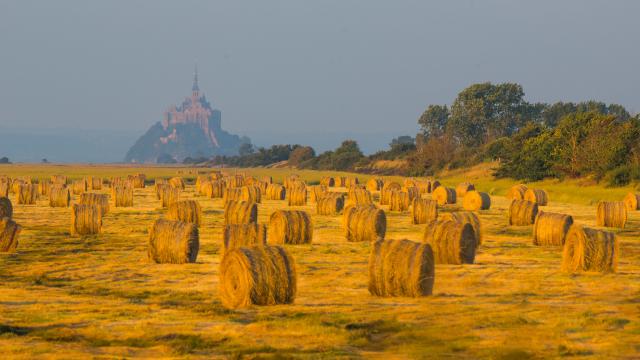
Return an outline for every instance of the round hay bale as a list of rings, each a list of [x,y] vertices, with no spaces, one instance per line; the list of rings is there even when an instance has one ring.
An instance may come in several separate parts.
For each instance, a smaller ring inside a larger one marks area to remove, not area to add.
[[[304,184],[300,179],[299,175],[294,174],[284,178],[283,185],[287,190],[293,186],[301,186],[300,183]]]
[[[410,186],[408,187],[403,187],[402,191],[407,193],[409,197],[409,201],[410,203],[413,199],[421,197],[420,196],[420,191],[418,187],[416,186]]]
[[[307,191],[305,187],[293,186],[287,190],[288,204],[290,206],[302,206],[306,205],[307,201]]]
[[[441,184],[438,180],[435,180],[431,181],[431,193],[433,193],[437,188],[441,186]]]
[[[49,207],[70,207],[71,195],[69,189],[63,185],[55,185],[50,189],[49,202]]]
[[[320,185],[327,187],[335,187],[335,179],[332,177],[323,177],[320,182]]]
[[[195,263],[199,249],[199,233],[196,224],[162,219],[157,219],[149,229],[148,252],[148,259],[156,263],[182,264],[187,263]]]
[[[369,241],[373,241],[384,238],[386,231],[386,216],[383,210],[379,209],[374,206],[346,206],[343,212],[343,226],[345,230],[345,236],[348,241],[352,242]]]
[[[632,211],[638,210],[639,208],[638,206],[640,202],[640,194],[632,193],[630,192],[624,197],[623,202],[624,202],[627,209],[627,210]]]
[[[439,206],[450,204],[455,204],[457,200],[457,195],[455,189],[449,188],[442,186],[438,186],[432,193],[432,198],[436,201]]]
[[[533,230],[533,245],[540,246],[560,246],[564,245],[567,233],[573,224],[573,220],[572,216],[564,214],[544,212],[540,211],[536,218]]]
[[[10,187],[11,187],[9,182],[0,182],[0,197],[8,197],[10,192]]]
[[[304,211],[294,210],[277,210],[271,214],[268,229],[268,241],[272,244],[311,244],[313,235],[313,223],[310,214]]]
[[[50,192],[52,184],[51,183],[48,179],[41,179],[38,184],[38,191],[39,195],[44,196],[48,196]]]
[[[341,212],[344,207],[344,198],[341,194],[335,193],[329,193],[318,200],[316,206],[318,215],[337,215]]]
[[[145,174],[141,174],[132,175],[128,175],[127,179],[133,185],[134,189],[143,188],[145,188],[146,176]]]
[[[241,190],[240,200],[246,201],[250,202],[261,203],[261,191],[259,187],[254,185],[248,185],[240,188]]]
[[[224,213],[224,221],[225,225],[235,224],[239,224],[256,223],[258,215],[258,208],[256,203],[254,203],[243,201],[239,201],[231,200],[225,204]]]
[[[384,185],[384,181],[380,178],[372,178],[367,181],[366,185],[366,189],[372,192],[380,191]]]
[[[371,295],[385,297],[399,296],[412,297],[417,297],[431,295],[435,276],[434,256],[430,245],[406,240],[376,240],[373,245],[369,259],[369,284],[368,288]]]
[[[404,191],[391,191],[390,197],[389,210],[392,211],[397,211],[401,212],[409,210],[410,201],[411,201],[410,197],[408,193]]]
[[[67,185],[67,180],[68,182],[67,176],[63,175],[51,175],[50,178],[51,183],[55,185]]]
[[[412,202],[411,218],[413,224],[424,224],[432,220],[436,220],[438,216],[437,206],[437,202],[433,200],[419,198],[415,198]]]
[[[328,188],[326,186],[322,185],[319,185],[315,186],[310,186],[309,189],[309,199],[312,203],[316,203],[319,198],[324,196],[328,192]]]
[[[17,196],[20,192],[20,187],[27,184],[25,181],[19,179],[15,179],[11,184],[11,192]]]
[[[205,195],[205,194],[202,187],[204,183],[209,183],[213,180],[210,175],[197,175],[195,183],[195,187],[196,193],[201,195]]]
[[[234,187],[232,188],[226,188],[224,192],[223,199],[223,203],[227,203],[230,201],[238,201],[242,200],[242,189],[238,187]]]
[[[508,214],[509,218],[509,225],[518,226],[525,226],[534,224],[536,217],[538,213],[538,205],[539,204],[524,200],[513,200],[510,205]]]
[[[35,205],[38,197],[38,192],[37,185],[33,184],[25,184],[27,183],[18,185],[18,191],[17,195],[18,199],[17,203],[25,205]]]
[[[185,188],[185,183],[182,177],[171,177],[168,182],[171,187],[178,188],[181,190],[184,190]]]
[[[74,180],[76,181],[72,181],[71,188],[72,191],[74,195],[80,195],[85,192],[87,191],[87,183],[83,180]]]
[[[133,205],[134,191],[132,185],[118,185],[112,188],[112,196],[114,199],[114,203],[115,207],[132,207]]]
[[[226,185],[224,180],[213,180],[215,181],[204,182],[201,186],[201,191],[204,196],[210,198],[223,198],[226,190]]]
[[[71,210],[71,229],[70,231],[72,235],[89,235],[101,233],[102,223],[102,213],[99,206],[90,204],[73,204]]]
[[[418,180],[415,182],[417,187],[419,191],[419,194],[426,194],[431,192],[431,182],[428,180]]]
[[[481,245],[483,240],[481,222],[477,214],[473,212],[465,211],[455,211],[457,212],[446,213],[442,214],[441,220],[446,221],[454,221],[463,224],[467,223],[471,225],[474,232],[474,236],[476,240],[476,248]]]
[[[522,184],[516,184],[509,189],[506,195],[507,199],[518,200],[524,200],[524,196],[528,188],[526,185]]]
[[[106,215],[109,211],[109,197],[107,194],[89,193],[83,193],[80,198],[79,204],[90,205],[96,205],[100,209],[102,216]]]
[[[468,182],[463,182],[459,184],[458,184],[455,189],[457,198],[463,198],[466,194],[467,192],[475,190],[475,186],[472,184]]]
[[[188,223],[192,223],[199,227],[201,225],[202,217],[202,210],[200,205],[197,201],[193,200],[182,200],[173,203],[169,205],[167,215],[167,219],[175,221],[180,221]]]
[[[359,181],[357,177],[347,177],[344,182],[344,187],[349,188],[355,186],[359,184]]]
[[[562,270],[569,273],[586,272],[599,272],[603,273],[616,272],[618,261],[619,245],[615,234],[605,231],[588,228],[580,225],[574,224],[569,230],[566,237],[563,251]]]
[[[156,177],[155,179],[154,177],[154,185],[169,185],[167,179],[163,178]]]
[[[423,240],[430,245],[433,251],[436,264],[453,264],[457,265],[464,264],[473,264],[475,257],[477,240],[472,226],[468,223],[464,223],[448,220],[436,220],[428,222],[425,231]]]
[[[523,200],[525,200],[536,203],[540,206],[546,206],[548,203],[548,196],[545,190],[541,189],[529,189],[525,192]]]
[[[163,208],[167,208],[171,204],[180,200],[181,191],[179,188],[168,185],[159,185],[158,189],[160,192],[160,196],[161,204]]]
[[[242,247],[257,245],[266,245],[267,241],[267,229],[264,224],[250,223],[248,224],[239,224],[225,225],[223,235],[223,252],[225,253],[230,250]]]
[[[266,305],[289,304],[293,303],[296,295],[297,287],[297,274],[294,260],[284,247],[278,246],[253,246],[249,247],[242,247],[226,252],[220,264],[220,300],[224,307],[232,309],[248,307],[252,305]]]
[[[18,244],[18,237],[22,229],[20,226],[8,217],[0,218],[0,253],[12,253],[16,251]]]
[[[102,190],[102,182],[103,182],[101,177],[89,176],[85,178],[85,181],[87,185],[87,190]]]
[[[12,218],[13,212],[13,207],[11,202],[9,198],[7,197],[0,197],[0,218]]]
[[[373,198],[371,194],[368,190],[361,188],[357,187],[353,187],[349,189],[347,197],[346,204],[347,205],[361,206],[374,205]]]
[[[464,195],[463,202],[463,208],[469,211],[488,210],[491,205],[491,200],[490,195],[484,192],[479,192],[474,190],[468,192]]]
[[[383,187],[380,193],[380,205],[389,205],[390,203],[390,199],[391,191],[400,191],[402,188],[400,184],[396,182],[387,182],[385,183],[384,183]]]
[[[238,188],[244,186],[244,176],[239,174],[237,174],[229,177],[225,179],[225,181],[228,189],[229,188]]]
[[[269,184],[267,187],[266,191],[265,196],[267,200],[285,200],[286,192],[286,191],[285,187],[279,184]]]
[[[607,227],[624,228],[627,220],[627,211],[624,202],[599,202],[597,206],[597,226],[603,227]]]

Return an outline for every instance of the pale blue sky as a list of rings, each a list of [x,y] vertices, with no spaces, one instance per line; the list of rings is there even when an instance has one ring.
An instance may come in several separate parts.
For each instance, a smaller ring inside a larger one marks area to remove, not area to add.
[[[384,147],[393,136],[417,131],[416,119],[429,103],[450,103],[459,91],[473,82],[518,82],[524,86],[528,101],[586,100],[591,99],[621,103],[633,112],[640,111],[640,50],[639,1],[548,0],[540,1],[487,0],[479,1],[361,1],[339,0],[309,1],[114,1],[54,1],[0,0],[0,128],[58,128],[130,130],[135,138],[161,117],[167,105],[178,102],[190,92],[194,61],[199,63],[201,88],[223,115],[223,128],[252,137],[259,145],[271,142],[307,142],[321,149],[335,146],[345,136],[357,137],[368,151]]]

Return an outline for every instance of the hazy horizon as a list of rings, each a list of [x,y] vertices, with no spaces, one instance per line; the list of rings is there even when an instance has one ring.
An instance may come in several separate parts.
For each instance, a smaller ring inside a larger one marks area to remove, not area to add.
[[[441,2],[323,1],[217,2],[195,1],[133,1],[87,2],[78,0],[49,2],[2,1],[0,10],[0,155],[19,161],[35,161],[48,156],[54,161],[120,161],[133,141],[160,119],[167,106],[178,103],[190,93],[194,62],[198,63],[201,90],[222,114],[222,127],[230,132],[251,137],[256,145],[267,146],[274,143],[304,143],[320,151],[332,149],[345,137],[357,139],[367,153],[385,148],[394,136],[416,134],[416,120],[428,104],[450,104],[460,90],[476,82],[518,82],[524,87],[527,101],[540,102],[597,100],[621,104],[632,112],[640,111],[640,76],[635,68],[640,61],[640,49],[633,46],[640,33],[636,24],[640,1],[471,1]],[[33,139],[49,139],[52,144],[33,144]],[[24,134],[32,141],[20,140],[16,134]]]

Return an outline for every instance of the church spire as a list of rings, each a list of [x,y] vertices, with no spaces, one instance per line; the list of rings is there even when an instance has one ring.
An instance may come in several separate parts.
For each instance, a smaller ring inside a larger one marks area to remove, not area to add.
[[[192,91],[195,96],[197,96],[199,92],[198,79],[198,72],[197,63],[195,64],[194,73],[194,77],[193,82]]]

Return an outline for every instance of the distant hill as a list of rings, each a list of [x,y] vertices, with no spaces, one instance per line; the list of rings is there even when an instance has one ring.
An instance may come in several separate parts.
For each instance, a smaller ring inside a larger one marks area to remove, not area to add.
[[[204,95],[200,93],[196,71],[191,96],[187,97],[179,106],[171,106],[164,114],[164,119],[160,122],[155,123],[143,136],[139,138],[126,154],[124,161],[131,163],[153,163],[171,161],[181,161],[188,157],[208,157],[216,155],[237,155],[240,145],[251,142],[248,138],[234,135],[222,129],[221,124],[221,112],[213,108]]]

